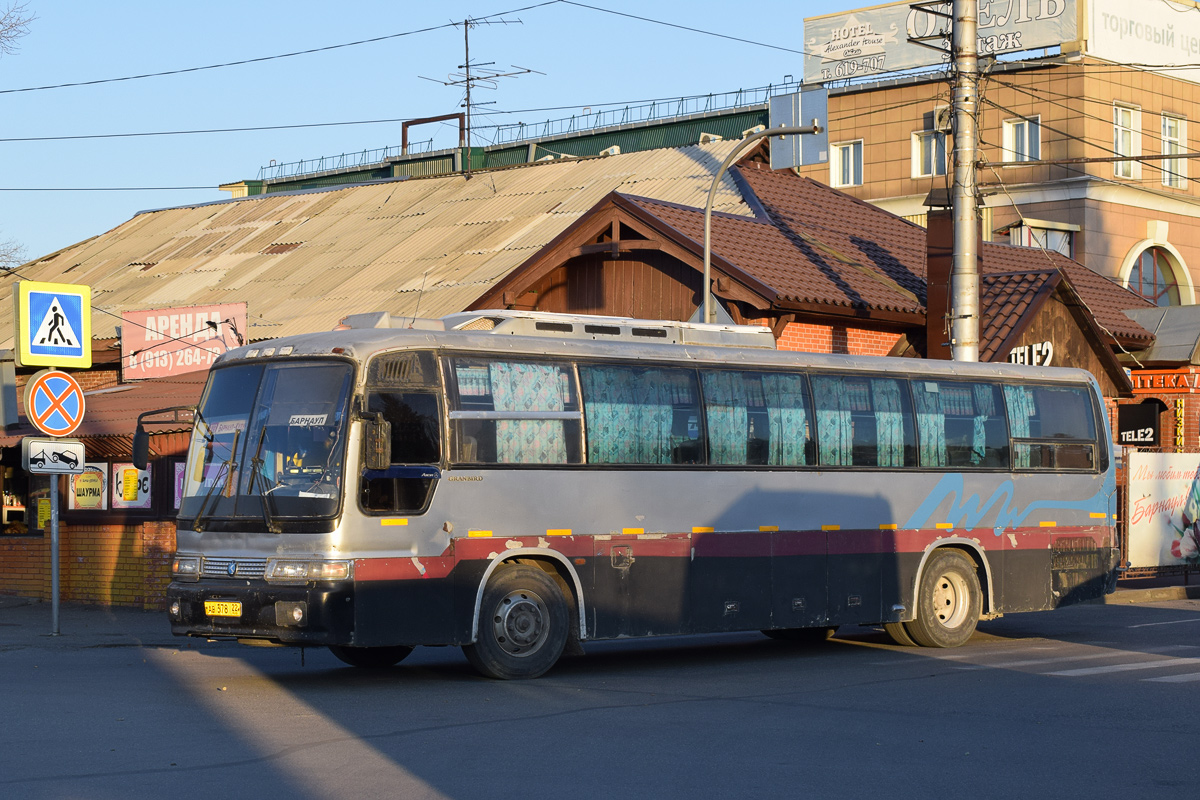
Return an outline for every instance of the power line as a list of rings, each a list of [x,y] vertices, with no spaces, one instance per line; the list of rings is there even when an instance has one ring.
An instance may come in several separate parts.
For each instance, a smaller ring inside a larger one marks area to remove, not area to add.
[[[571,0],[558,0],[564,4],[650,23],[686,31],[776,50],[801,55],[815,55],[806,51],[779,46],[691,27],[656,19],[636,15],[582,3]]]
[[[113,78],[99,79],[15,89],[0,89],[0,94],[10,94],[113,83],[184,74],[282,59],[375,43],[453,27],[457,23],[446,23],[439,25],[345,43],[286,53],[195,67],[185,68]],[[550,0],[542,3],[489,15],[477,19],[484,20],[492,17],[510,14],[556,4],[563,0]]]

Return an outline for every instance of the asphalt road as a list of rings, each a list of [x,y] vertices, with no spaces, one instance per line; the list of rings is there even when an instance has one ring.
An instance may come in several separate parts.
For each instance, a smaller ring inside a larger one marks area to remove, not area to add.
[[[123,612],[109,631],[101,617],[63,619],[61,638],[30,634],[30,625],[49,621],[48,608],[0,609],[0,798],[282,797],[521,798],[816,798],[1043,797],[1196,798],[1200,779],[1200,599],[1136,605],[1090,605],[985,622],[968,646],[953,651],[896,647],[878,630],[843,628],[836,639],[819,645],[794,645],[747,634],[588,643],[587,655],[564,660],[547,676],[530,682],[498,682],[477,677],[456,648],[421,648],[396,668],[374,672],[345,667],[323,650],[299,651],[177,640],[161,634],[157,615]]]

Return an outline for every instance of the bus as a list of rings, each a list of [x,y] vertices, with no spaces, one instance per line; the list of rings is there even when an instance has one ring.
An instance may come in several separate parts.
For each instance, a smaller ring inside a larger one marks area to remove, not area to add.
[[[585,640],[752,630],[783,640],[825,639],[840,626],[881,626],[900,645],[952,648],[968,641],[980,619],[1067,605],[1114,591],[1117,562],[1114,464],[1099,385],[1085,370],[777,351],[768,328],[512,311],[476,311],[430,320],[391,320],[387,313],[349,317],[338,330],[253,343],[218,357],[194,414],[167,603],[174,634],[249,643],[328,647],[342,662],[361,667],[391,667],[418,646],[459,646],[479,673],[497,679],[537,678]],[[135,459],[145,461],[147,434],[139,422]]]

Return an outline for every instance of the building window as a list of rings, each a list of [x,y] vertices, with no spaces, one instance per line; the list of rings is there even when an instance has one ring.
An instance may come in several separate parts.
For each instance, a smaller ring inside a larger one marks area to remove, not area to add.
[[[1035,248],[1057,252],[1068,257],[1073,257],[1072,250],[1072,230],[1068,228],[1057,229],[1039,226],[1035,224],[1023,224],[1014,226],[1009,230],[1010,242],[1015,245]]]
[[[1035,161],[1040,160],[1040,116],[1035,116],[1025,119],[1018,119],[1008,120],[1003,123],[1003,160],[1007,162]]]
[[[912,173],[915,178],[946,175],[947,170],[947,159],[946,134],[942,131],[931,130],[912,133]]]
[[[1169,155],[1181,154],[1186,152],[1186,119],[1181,117],[1162,114],[1162,155]],[[1175,159],[1164,159],[1162,163],[1162,186],[1174,188],[1184,188],[1187,176],[1187,160],[1182,158]]]
[[[1140,156],[1139,130],[1140,126],[1140,109],[1130,106],[1114,105],[1114,154],[1118,156]],[[1114,165],[1114,175],[1120,178],[1135,179],[1140,177],[1140,163],[1135,161],[1116,161]]]
[[[1128,281],[1129,288],[1151,302],[1159,306],[1180,305],[1180,297],[1177,279],[1166,250],[1160,247],[1150,247],[1141,253],[1133,264]]]
[[[831,149],[830,169],[831,173],[831,185],[837,187],[860,186],[863,181],[863,140],[834,144]]]

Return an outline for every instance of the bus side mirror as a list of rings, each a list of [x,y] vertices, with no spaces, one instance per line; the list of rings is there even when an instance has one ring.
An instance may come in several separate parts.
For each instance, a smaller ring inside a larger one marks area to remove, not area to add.
[[[368,469],[377,470],[387,469],[391,463],[391,424],[379,414],[365,420],[363,452],[364,467]]]
[[[139,425],[136,430],[133,438],[132,451],[132,461],[135,467],[140,470],[146,470],[149,458],[149,435],[147,431]]]

